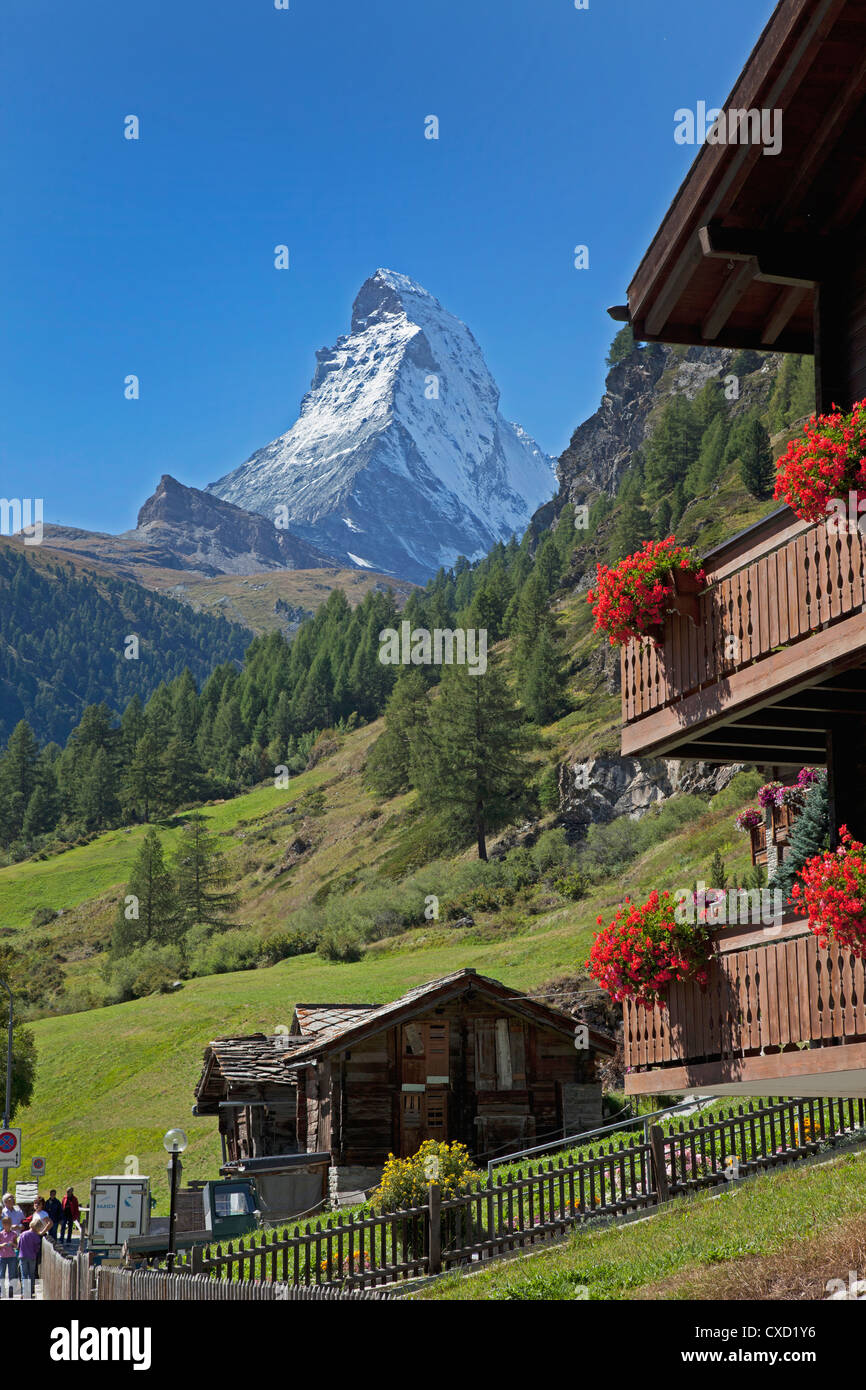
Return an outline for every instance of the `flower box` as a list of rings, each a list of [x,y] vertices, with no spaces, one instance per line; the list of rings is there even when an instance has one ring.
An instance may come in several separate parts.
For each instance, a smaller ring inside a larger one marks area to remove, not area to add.
[[[596,934],[586,966],[592,978],[618,1002],[628,998],[641,1008],[665,1007],[667,987],[674,981],[693,980],[702,988],[706,985],[708,967],[714,953],[712,937],[713,927],[707,920],[707,913],[691,913],[692,920],[682,920],[675,901],[669,892],[653,891],[645,904],[638,905],[627,897],[612,921],[605,927],[600,916],[596,922],[603,929]]]
[[[836,527],[849,503],[849,494],[854,493],[858,500],[866,483],[866,400],[861,400],[847,413],[834,409],[826,414],[814,415],[805,423],[802,439],[792,439],[785,455],[776,461],[777,476],[774,496],[785,501],[800,518],[814,523],[825,522],[832,517]],[[857,525],[857,516],[847,516],[847,525]]]
[[[698,595],[705,585],[705,577],[696,552],[690,548],[679,546],[673,536],[661,541],[646,541],[640,551],[623,559],[614,567],[597,565],[597,587],[588,591],[587,597],[596,619],[595,630],[607,633],[611,644],[623,644],[646,636],[660,645],[667,613],[681,613],[698,623]]]

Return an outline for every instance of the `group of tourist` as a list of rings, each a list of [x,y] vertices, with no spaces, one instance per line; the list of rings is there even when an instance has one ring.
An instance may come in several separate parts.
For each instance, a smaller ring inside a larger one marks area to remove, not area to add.
[[[61,1202],[55,1189],[51,1189],[47,1201],[38,1195],[34,1200],[32,1212],[28,1215],[17,1205],[11,1193],[4,1194],[0,1206],[0,1297],[13,1297],[16,1286],[20,1282],[22,1297],[35,1297],[35,1284],[40,1262],[43,1239],[63,1241],[72,1238],[74,1224],[79,1221],[80,1212],[78,1200],[70,1186]],[[29,1288],[29,1294],[25,1292],[25,1283]]]

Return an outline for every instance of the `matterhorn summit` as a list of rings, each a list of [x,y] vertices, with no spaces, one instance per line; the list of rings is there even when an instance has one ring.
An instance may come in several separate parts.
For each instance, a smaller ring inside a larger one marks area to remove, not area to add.
[[[497,542],[523,533],[533,512],[555,493],[554,463],[522,429],[499,414],[499,393],[471,331],[421,286],[399,273],[381,268],[363,284],[354,302],[350,333],[339,338],[333,348],[318,350],[316,371],[294,426],[206,489],[241,508],[280,520],[292,533],[346,562],[422,582],[461,555],[478,559]]]

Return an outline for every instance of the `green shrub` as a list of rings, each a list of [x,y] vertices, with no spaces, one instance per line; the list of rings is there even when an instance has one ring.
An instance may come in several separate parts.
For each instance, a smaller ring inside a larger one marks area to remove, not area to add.
[[[201,976],[254,969],[263,962],[263,942],[259,933],[249,928],[233,928],[216,934],[190,932],[188,940],[189,972],[194,975]]]
[[[548,765],[544,770],[537,784],[537,795],[539,807],[543,813],[548,813],[557,809],[559,805],[559,785],[556,765]]]
[[[360,935],[349,927],[341,926],[329,927],[323,931],[318,944],[318,952],[321,957],[332,962],[356,962],[363,957],[363,945]]]
[[[153,943],[149,943],[112,962],[107,976],[108,994],[107,1003],[119,1003],[161,992],[167,992],[184,971],[184,964],[181,952],[177,947],[169,945],[160,946]]]
[[[45,926],[56,919],[58,915],[56,910],[43,906],[35,909],[31,917],[30,925],[34,928],[39,928]]]
[[[557,892],[562,896],[574,901],[579,900],[585,896],[590,885],[590,880],[588,875],[576,869],[567,875],[556,880],[554,886]]]

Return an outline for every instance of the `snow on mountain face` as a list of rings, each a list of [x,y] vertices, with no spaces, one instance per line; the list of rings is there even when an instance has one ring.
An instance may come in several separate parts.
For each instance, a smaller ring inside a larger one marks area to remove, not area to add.
[[[459,554],[479,558],[498,540],[522,534],[534,510],[553,495],[556,483],[553,463],[520,427],[506,422],[498,411],[499,393],[472,333],[428,292],[404,275],[380,268],[361,288],[354,303],[350,333],[339,338],[332,349],[319,349],[314,377],[293,427],[206,490],[248,510],[283,519],[293,533],[348,561],[423,582],[441,566],[453,564]]]

